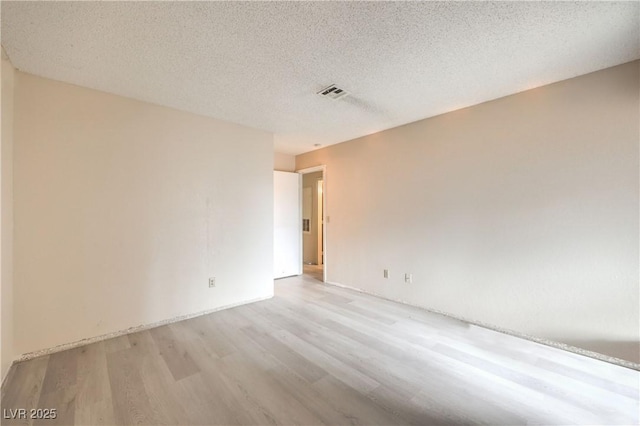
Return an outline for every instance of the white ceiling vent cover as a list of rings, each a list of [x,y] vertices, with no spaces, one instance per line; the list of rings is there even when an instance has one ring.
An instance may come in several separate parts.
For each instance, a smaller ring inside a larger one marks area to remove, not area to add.
[[[317,94],[324,97],[335,100],[342,98],[348,95],[348,92],[343,89],[338,87],[334,84],[320,90]]]

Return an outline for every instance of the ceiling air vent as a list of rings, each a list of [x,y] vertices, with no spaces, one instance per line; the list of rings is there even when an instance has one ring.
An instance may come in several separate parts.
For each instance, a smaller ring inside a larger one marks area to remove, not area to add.
[[[318,92],[317,93],[317,94],[327,98],[335,100],[343,97],[347,95],[349,93],[344,90],[345,89],[340,88],[335,85],[331,85],[327,87]]]

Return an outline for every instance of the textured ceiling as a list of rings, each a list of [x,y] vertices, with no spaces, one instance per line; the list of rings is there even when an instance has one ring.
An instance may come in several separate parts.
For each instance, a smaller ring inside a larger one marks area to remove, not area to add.
[[[15,66],[25,72],[275,132],[275,151],[296,154],[314,149],[314,144],[328,145],[532,88],[640,58],[640,3],[582,2],[442,2],[397,3],[393,2],[70,2],[2,2],[2,43]],[[334,82],[352,94],[337,101],[322,98],[314,93]]]

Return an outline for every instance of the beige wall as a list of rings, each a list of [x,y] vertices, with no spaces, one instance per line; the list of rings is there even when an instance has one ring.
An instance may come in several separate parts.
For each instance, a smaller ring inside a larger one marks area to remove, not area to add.
[[[534,336],[558,341],[640,363],[638,257],[639,183],[639,62],[630,63],[457,111],[298,156],[297,169],[327,164],[327,207],[328,281],[348,286]],[[413,273],[413,284],[404,284],[403,273]],[[385,267],[391,270],[390,280],[382,278]]]
[[[13,334],[13,181],[12,177],[13,171],[13,127],[14,77],[15,71],[6,54],[2,48],[1,103],[1,170],[0,176],[1,188],[1,195],[0,204],[1,216],[0,237],[1,241],[0,254],[1,260],[0,269],[1,273],[0,280],[0,363],[1,377],[4,378],[14,357]]]
[[[274,152],[274,166],[273,170],[277,171],[294,172],[295,170],[295,156],[276,152]]]
[[[269,133],[17,72],[15,98],[14,197],[15,215],[15,353],[23,353],[188,314],[267,297],[273,295],[273,136]],[[208,278],[216,276],[216,288],[208,288]]]

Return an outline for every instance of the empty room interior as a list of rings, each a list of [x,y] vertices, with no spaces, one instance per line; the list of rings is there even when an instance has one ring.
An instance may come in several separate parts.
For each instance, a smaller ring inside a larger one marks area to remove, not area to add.
[[[640,423],[640,2],[1,2],[0,346],[2,424],[65,425],[370,425],[569,425],[636,425]]]

